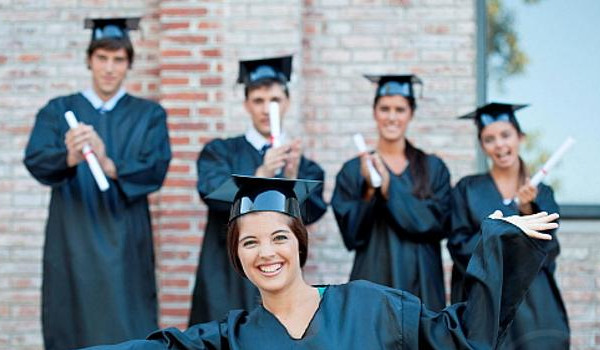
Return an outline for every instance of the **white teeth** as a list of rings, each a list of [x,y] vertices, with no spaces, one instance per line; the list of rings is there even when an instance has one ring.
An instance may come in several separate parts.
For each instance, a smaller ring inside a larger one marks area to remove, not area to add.
[[[259,266],[259,268],[262,272],[269,273],[275,272],[281,268],[283,264],[279,263],[275,263],[277,264],[267,265],[263,265]]]

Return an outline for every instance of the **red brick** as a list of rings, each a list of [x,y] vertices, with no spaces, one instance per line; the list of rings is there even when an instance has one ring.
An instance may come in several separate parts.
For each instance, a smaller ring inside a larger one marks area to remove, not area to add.
[[[201,53],[204,57],[213,57],[211,58],[218,57],[222,57],[222,51],[219,49],[209,49],[205,50],[202,50]]]
[[[189,315],[189,309],[183,308],[160,308],[161,315],[166,316],[183,316],[188,317]]]
[[[158,224],[158,228],[161,230],[180,230],[185,231],[190,229],[190,223],[188,222],[164,222]]]
[[[207,42],[208,42],[208,37],[203,35],[174,35],[170,36],[166,36],[165,39],[166,41],[170,41],[179,43],[184,44],[203,44]]]
[[[191,51],[189,50],[179,50],[172,49],[168,50],[162,50],[160,54],[161,54],[162,57],[187,57],[191,56]]]
[[[217,116],[223,116],[223,109],[218,107],[207,107],[205,108],[200,108],[198,109],[198,113],[202,116],[208,116],[212,117]]]
[[[172,70],[185,71],[204,72],[208,71],[210,67],[210,65],[205,63],[191,64],[187,63],[182,64],[178,63],[174,63],[170,64],[163,64],[159,67],[163,70],[169,71]]]
[[[189,78],[179,77],[181,78],[161,78],[161,84],[164,85],[187,85],[189,82]]]
[[[162,251],[160,254],[160,258],[164,260],[186,260],[190,258],[191,252],[187,251]]]
[[[171,173],[188,173],[190,170],[190,166],[186,165],[177,165],[171,164],[168,171]],[[166,201],[165,196],[167,195],[163,195],[161,198]]]
[[[179,117],[188,117],[190,114],[190,109],[188,108],[168,108],[167,111],[168,116]]]
[[[187,279],[169,278],[167,278],[162,280],[160,284],[162,288],[163,287],[180,287],[184,288],[189,286],[191,282]]]
[[[198,156],[198,152],[192,151],[176,151],[174,152],[173,153],[173,158],[183,160],[187,160],[196,161]]]
[[[176,303],[190,303],[191,301],[191,295],[168,294],[163,294],[165,295],[161,295],[160,300],[161,303],[167,303],[171,302],[171,303],[175,302]],[[185,280],[185,284],[183,285],[172,285],[173,287],[176,287],[189,288],[189,281]],[[171,286],[171,285],[164,285],[165,286]],[[182,281],[183,283],[183,280],[179,280]]]
[[[204,93],[182,92],[178,92],[180,93],[175,93],[165,94],[161,96],[162,101],[163,100],[182,100],[203,101],[207,101],[208,97],[208,93]]]
[[[142,83],[140,82],[130,82],[125,85],[127,85],[127,89],[133,92],[140,92],[142,89]]]
[[[204,22],[199,22],[197,27],[202,30],[211,29],[215,29],[220,27],[220,23],[219,22],[215,22],[203,21]]]
[[[159,324],[160,328],[164,328],[173,327],[178,329],[182,331],[184,331],[188,328],[187,317],[183,320],[185,321],[175,322],[159,322]]]
[[[164,181],[164,182],[163,186],[168,187],[186,187],[195,188],[196,186],[196,180],[186,179],[179,179],[169,178]]]
[[[160,10],[161,16],[179,16],[190,17],[203,16],[207,14],[208,10],[205,8],[164,8]]]
[[[41,55],[39,54],[23,54],[19,56],[19,61],[25,63],[32,63],[39,62],[41,58]]]
[[[202,86],[217,86],[222,84],[222,78],[220,77],[204,77],[200,79],[200,82]]]
[[[190,144],[190,138],[186,136],[181,137],[177,137],[174,136],[170,137],[170,141],[171,145],[186,145]]]
[[[161,23],[161,29],[164,31],[174,30],[181,29],[188,29],[189,27],[189,22],[170,22],[168,23]]]
[[[169,129],[172,130],[207,130],[208,128],[208,124],[203,122],[171,122],[173,123],[169,123]]]

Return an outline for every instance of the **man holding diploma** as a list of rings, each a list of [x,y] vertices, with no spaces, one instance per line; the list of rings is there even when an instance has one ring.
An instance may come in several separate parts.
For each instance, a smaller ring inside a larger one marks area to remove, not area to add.
[[[128,70],[133,64],[134,50],[127,31],[138,28],[139,17],[85,20],[85,27],[92,30],[92,38],[87,51],[87,64],[92,76],[91,88],[82,92],[53,99],[39,111],[26,149],[24,162],[28,170],[39,182],[52,188],[43,259],[42,312],[43,335],[46,349],[71,349],[140,337],[157,328],[157,304],[151,224],[147,196],[161,187],[171,156],[164,109],[156,103],[129,95],[122,86]],[[90,152],[94,154],[110,185],[101,192],[83,155]],[[71,110],[79,122],[71,130],[64,115]]]
[[[208,206],[208,218],[193,292],[190,325],[223,318],[230,309],[253,309],[259,300],[258,290],[248,280],[243,278],[233,270],[228,259],[226,247],[226,228],[228,221],[230,204],[206,199],[207,195],[231,178],[231,174],[252,175],[263,177],[276,177],[308,179],[324,181],[324,172],[318,164],[302,156],[300,140],[287,142],[284,134],[271,129],[278,126],[275,120],[271,120],[269,116],[279,114],[281,124],[289,105],[289,95],[287,84],[291,76],[292,56],[240,62],[239,82],[245,84],[245,96],[244,107],[251,119],[251,125],[245,134],[225,139],[216,139],[207,144],[201,152],[197,163],[198,177],[197,187],[201,198]],[[322,198],[322,187],[308,197],[303,207],[303,222],[308,225],[319,219],[326,211],[326,204]]]

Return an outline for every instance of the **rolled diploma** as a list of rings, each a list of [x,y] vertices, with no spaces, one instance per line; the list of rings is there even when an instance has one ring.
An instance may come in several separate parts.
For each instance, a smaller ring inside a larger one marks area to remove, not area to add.
[[[87,162],[93,176],[101,192],[105,191],[109,188],[109,184],[105,175],[95,155],[88,144],[83,146],[82,152]],[[66,120],[68,124],[71,129],[78,127],[78,122],[73,112],[68,110],[64,115]]]
[[[273,147],[277,147],[281,146],[281,138],[280,140],[281,130],[280,115],[279,102],[270,102],[269,107],[269,119],[270,123],[271,141]]]
[[[543,179],[549,172],[562,158],[568,149],[573,145],[575,141],[572,137],[568,137],[559,148],[558,150],[553,153],[540,170],[531,178],[530,183],[534,187],[539,185]]]
[[[382,180],[380,175],[375,168],[370,158],[367,158],[367,166],[369,173],[371,184],[376,188],[380,188]],[[367,152],[367,148],[363,137],[361,133],[356,133],[353,137],[354,142],[359,152],[363,153]]]

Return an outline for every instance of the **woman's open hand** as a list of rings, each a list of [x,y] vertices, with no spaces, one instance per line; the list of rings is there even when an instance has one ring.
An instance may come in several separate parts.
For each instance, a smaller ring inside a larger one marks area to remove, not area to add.
[[[528,236],[536,239],[547,240],[552,240],[552,235],[539,232],[558,228],[558,223],[552,221],[559,219],[559,214],[555,213],[549,214],[546,212],[540,212],[536,214],[522,216],[514,215],[505,218],[500,210],[497,210],[488,217],[494,219],[500,219],[508,222],[518,227]]]

